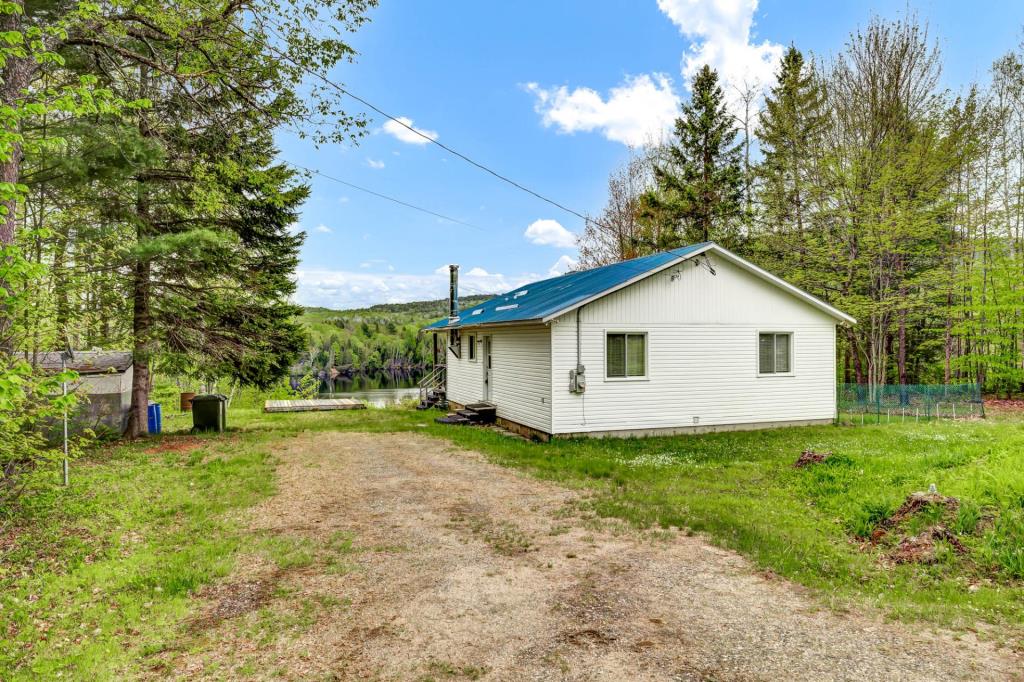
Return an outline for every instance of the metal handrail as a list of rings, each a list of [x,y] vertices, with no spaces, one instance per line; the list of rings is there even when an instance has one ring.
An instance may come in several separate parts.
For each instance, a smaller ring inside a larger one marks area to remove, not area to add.
[[[443,388],[445,381],[445,374],[446,368],[443,364],[435,367],[433,371],[421,379],[418,383],[421,403],[427,400],[428,394],[431,389]]]

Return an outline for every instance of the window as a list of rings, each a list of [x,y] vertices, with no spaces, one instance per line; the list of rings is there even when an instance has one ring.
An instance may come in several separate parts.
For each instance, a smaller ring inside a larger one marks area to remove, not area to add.
[[[608,333],[606,339],[606,378],[627,378],[646,377],[646,333]]]
[[[471,362],[476,360],[476,337],[471,334],[468,338],[468,358]]]
[[[449,330],[449,349],[456,359],[461,359],[461,337],[458,329]]]
[[[759,333],[758,364],[760,374],[782,374],[791,372],[791,333]]]

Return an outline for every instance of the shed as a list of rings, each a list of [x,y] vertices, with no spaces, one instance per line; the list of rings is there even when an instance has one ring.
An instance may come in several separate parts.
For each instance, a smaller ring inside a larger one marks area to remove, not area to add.
[[[425,330],[445,336],[445,394],[454,407],[477,403],[494,404],[499,424],[540,437],[581,435],[614,436],[648,435],[830,423],[836,413],[836,325],[856,323],[850,316],[710,241],[532,283],[430,324]]]
[[[67,368],[76,371],[80,378],[68,386],[69,391],[77,391],[88,399],[82,402],[73,418],[74,424],[80,428],[108,428],[120,434],[126,429],[131,402],[131,389],[133,374],[133,354],[128,351],[91,350],[87,351],[72,351],[73,357],[67,361]],[[61,371],[61,352],[46,352],[36,356],[36,366],[47,371]]]

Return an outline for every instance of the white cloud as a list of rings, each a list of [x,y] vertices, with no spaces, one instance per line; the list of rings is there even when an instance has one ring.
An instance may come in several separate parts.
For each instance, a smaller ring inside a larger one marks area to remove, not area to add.
[[[333,231],[332,229],[324,224],[319,224],[315,227],[315,231],[319,233],[332,233]]]
[[[338,203],[343,204],[347,204],[350,200],[351,199],[347,196],[342,196],[338,198]]]
[[[368,166],[374,169],[381,169],[385,168],[385,161],[368,158],[367,161]]]
[[[550,278],[564,274],[569,271],[577,265],[578,261],[567,255],[563,255],[549,268],[548,275]]]
[[[695,73],[706,63],[717,70],[728,102],[735,114],[742,114],[738,89],[750,86],[762,91],[772,83],[784,49],[783,45],[766,40],[759,43],[752,42],[755,14],[760,0],[657,0],[658,7],[676,26],[689,43],[682,57],[680,68],[687,89]],[[663,74],[656,73],[629,77],[605,96],[590,87],[577,87],[571,90],[565,86],[546,88],[530,82],[524,87],[536,97],[535,110],[541,115],[543,124],[564,133],[598,132],[608,139],[632,146],[638,146],[659,140],[678,115],[678,97],[669,78]]]
[[[421,275],[390,272],[377,273],[362,271],[300,270],[296,273],[298,289],[295,298],[299,304],[312,306],[324,306],[338,309],[367,306],[379,303],[395,303],[446,298],[448,293],[448,268],[445,264],[429,274]],[[460,292],[462,296],[482,293],[487,294],[499,294],[541,278],[536,273],[529,273],[513,276],[490,272],[478,265],[460,273]]]
[[[389,120],[383,124],[382,130],[402,142],[410,144],[420,145],[427,144],[432,140],[436,140],[440,135],[435,131],[417,128],[413,125],[413,120],[407,117],[397,117],[397,119],[406,125],[402,125],[394,120]],[[413,128],[418,134],[408,128]]]
[[[549,219],[541,219],[531,223],[523,234],[533,244],[554,246],[561,248],[576,248],[576,235],[565,228],[555,220]]]
[[[657,0],[659,9],[677,26],[681,34],[692,42],[683,56],[681,70],[689,85],[690,78],[706,63],[719,72],[728,98],[735,103],[737,87],[748,85],[764,88],[772,82],[784,49],[783,45],[766,40],[756,44],[751,42],[754,16],[760,0]]]
[[[535,109],[542,117],[543,124],[548,127],[554,126],[562,133],[589,132],[599,131],[607,139],[632,146],[639,146],[659,139],[677,117],[679,99],[673,89],[671,80],[664,74],[643,75],[627,78],[620,86],[612,88],[606,99],[592,88],[578,87],[571,91],[565,86],[544,89],[536,83],[529,83],[524,87],[536,97]]]

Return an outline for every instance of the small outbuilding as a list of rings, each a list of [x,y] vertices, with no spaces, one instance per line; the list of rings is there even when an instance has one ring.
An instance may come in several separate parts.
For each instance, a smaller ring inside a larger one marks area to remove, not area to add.
[[[133,375],[133,354],[127,351],[72,351],[66,362],[66,367],[78,373],[79,378],[68,386],[69,392],[77,392],[85,397],[72,419],[73,424],[79,428],[106,429],[122,434],[126,428],[131,404],[131,390]],[[62,352],[46,352],[36,357],[36,365],[43,370],[56,372],[62,369]]]
[[[495,406],[498,423],[537,437],[584,435],[607,436],[647,435],[831,423],[836,413],[836,326],[856,323],[850,316],[716,244],[702,243],[532,283],[461,312],[457,306],[457,271],[453,266],[451,315],[425,328],[445,342],[441,387],[453,408],[482,403]]]

